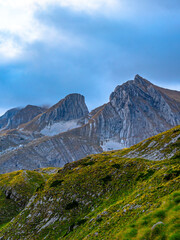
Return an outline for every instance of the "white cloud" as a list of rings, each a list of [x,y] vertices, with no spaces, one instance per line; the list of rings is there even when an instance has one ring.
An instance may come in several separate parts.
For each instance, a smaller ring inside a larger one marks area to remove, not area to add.
[[[22,52],[22,50],[20,46],[14,41],[12,39],[4,38],[1,36],[0,37],[0,53],[1,59],[5,58],[6,60],[6,58],[11,59],[15,58],[16,56],[20,56]]]
[[[57,31],[57,29],[49,28],[48,26],[44,25],[38,21],[35,17],[35,12],[38,10],[42,11],[46,9],[49,5],[57,5],[62,7],[66,7],[70,8],[75,11],[84,11],[89,14],[92,14],[96,12],[105,13],[105,14],[115,9],[118,3],[118,0],[53,0],[0,0],[0,59],[9,59],[9,60],[20,57],[25,49],[27,44],[35,43],[33,42],[38,41],[43,41],[52,43],[55,38],[56,41],[63,42],[68,44],[72,43],[72,36],[64,32]],[[79,43],[77,39],[77,41],[73,41],[73,44]],[[56,36],[56,38],[53,37]]]
[[[83,11],[90,12],[99,11],[106,12],[107,10],[109,11],[115,9],[119,4],[118,0],[87,0],[60,0],[58,1],[57,1],[60,5],[73,8],[78,11]]]

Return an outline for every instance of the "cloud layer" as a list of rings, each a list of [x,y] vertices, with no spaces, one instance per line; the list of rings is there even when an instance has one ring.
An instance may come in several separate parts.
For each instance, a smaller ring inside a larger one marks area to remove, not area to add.
[[[0,49],[1,59],[3,58],[7,60],[20,57],[27,46],[27,45],[37,41],[47,41],[51,42],[53,38],[55,38],[65,43],[70,39],[69,36],[56,30],[45,25],[38,21],[35,16],[36,12],[41,11],[45,11],[52,6],[65,8],[69,8],[75,11],[80,11],[85,12],[88,14],[94,14],[94,12],[104,12],[115,9],[119,3],[114,0],[91,0],[87,1],[81,0],[23,0],[11,0],[3,1],[5,0],[0,0],[0,14],[1,18],[0,23]],[[48,40],[46,37],[48,34]]]
[[[179,88],[180,71],[179,67],[180,57],[180,49],[179,45],[180,37],[179,29],[180,25],[180,2],[176,0],[154,0],[150,1],[136,0],[30,0],[23,1],[19,0],[0,0],[0,95],[1,109],[28,104],[41,104],[48,103],[52,104],[71,92],[79,92],[87,96],[87,100],[90,108],[94,107],[108,100],[108,96],[115,86],[131,78],[137,73],[162,86]]]

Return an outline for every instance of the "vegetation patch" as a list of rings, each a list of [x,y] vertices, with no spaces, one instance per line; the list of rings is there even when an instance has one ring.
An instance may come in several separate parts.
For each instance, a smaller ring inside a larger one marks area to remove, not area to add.
[[[121,167],[121,165],[119,164],[113,164],[112,167],[118,169],[122,168]]]
[[[56,180],[52,182],[50,186],[51,187],[56,187],[61,185],[64,180]]]
[[[36,192],[39,192],[43,190],[45,185],[43,182],[42,184],[39,184],[41,185],[37,187]]]
[[[155,170],[153,169],[148,169],[146,173],[141,173],[138,175],[136,180],[138,181],[141,180],[146,180],[154,174]]]
[[[86,166],[90,166],[96,163],[94,162],[96,161],[90,161],[86,162],[82,162],[81,165]]]
[[[65,208],[66,210],[70,210],[74,208],[77,208],[79,205],[77,201],[73,200],[73,202],[67,204]]]
[[[87,219],[82,219],[78,221],[77,224],[78,226],[82,225],[87,222]]]
[[[167,182],[168,181],[179,176],[180,174],[180,170],[171,170],[166,173],[168,174],[165,174],[164,178]]]
[[[160,219],[164,219],[165,218],[165,214],[166,214],[165,210],[159,210],[155,212],[154,216]]]
[[[110,175],[108,175],[100,179],[102,180],[104,184],[106,184],[111,181],[112,181],[112,176]]]

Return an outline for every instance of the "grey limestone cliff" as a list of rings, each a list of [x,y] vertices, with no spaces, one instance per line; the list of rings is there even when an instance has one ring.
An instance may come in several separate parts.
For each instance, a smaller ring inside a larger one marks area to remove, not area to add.
[[[79,120],[86,117],[89,114],[88,109],[85,103],[85,97],[79,94],[70,94],[56,104],[54,105],[45,112],[39,116],[35,118],[30,122],[24,126],[24,130],[33,131],[39,131],[43,130],[46,126],[51,126],[56,123],[63,122],[71,121],[75,120]],[[57,132],[58,134],[58,130],[57,128]]]
[[[109,102],[100,108],[98,112],[92,117],[87,125],[82,130],[82,134],[93,136],[97,137],[105,150],[120,148],[129,147],[147,138],[169,129],[180,124],[180,102],[172,98],[164,92],[164,89],[157,87],[152,84],[138,75],[136,75],[134,81],[129,81],[120,86],[117,86],[114,92],[110,96]],[[178,95],[180,100],[180,92],[176,92],[176,98]],[[169,90],[172,95],[173,91]]]
[[[20,108],[14,108],[9,110],[5,113],[5,114],[0,117],[0,130],[5,129],[9,124],[9,123],[13,118],[20,110]]]
[[[2,130],[14,129],[18,127],[22,124],[26,123],[32,120],[33,118],[42,113],[46,110],[45,108],[31,105],[27,105],[27,106],[21,109],[19,108],[15,108],[8,111],[1,117],[0,118],[0,130],[4,129]]]
[[[98,153],[102,152],[101,147],[95,142],[90,139],[78,136],[72,135],[67,132],[67,133],[60,134],[56,136],[50,137],[44,137],[33,141],[25,145],[21,145],[15,149],[0,156],[0,174],[17,170],[22,169],[28,169],[32,170],[38,168],[55,166],[53,167],[63,167],[67,163],[75,161],[88,155],[94,153]]]
[[[161,88],[151,83],[137,74],[134,79],[116,87],[114,91],[110,96],[108,103],[95,109],[89,115],[83,96],[79,94],[72,94],[63,99],[58,103],[43,113],[35,117],[33,120],[22,126],[21,134],[24,132],[29,138],[25,144],[16,147],[16,149],[2,153],[0,157],[0,173],[4,172],[16,170],[24,168],[31,169],[39,167],[54,166],[63,166],[66,162],[70,162],[86,156],[86,155],[97,153],[108,150],[114,150],[129,147],[145,139],[167,130],[175,126],[180,124],[180,92]],[[30,140],[31,135],[38,132],[39,138],[37,135]]]

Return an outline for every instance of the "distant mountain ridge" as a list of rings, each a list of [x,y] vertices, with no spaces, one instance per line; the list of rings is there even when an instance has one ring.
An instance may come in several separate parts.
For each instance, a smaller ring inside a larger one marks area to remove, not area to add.
[[[26,123],[32,120],[33,118],[42,113],[46,110],[46,108],[30,105],[25,106],[27,107],[21,108],[15,108],[8,111],[2,116],[0,118],[0,131],[1,129],[5,130],[12,129],[19,127],[22,124]]]
[[[87,106],[86,107],[84,96],[77,94],[71,94],[66,97],[50,108],[36,116],[30,121],[20,125],[16,130],[6,131],[2,137],[0,133],[0,150],[0,167],[3,172],[21,169],[30,167],[27,163],[32,161],[31,169],[39,167],[54,166],[62,167],[65,163],[77,160],[90,154],[99,153],[103,151],[115,150],[129,147],[140,142],[145,139],[160,133],[180,124],[180,92],[161,88],[154,85],[137,74],[134,79],[127,82],[115,88],[114,92],[110,95],[109,102],[95,109],[89,113]]]
[[[9,124],[9,123],[12,119],[21,109],[19,108],[14,108],[9,110],[5,113],[5,114],[0,117],[0,130],[5,129]]]

